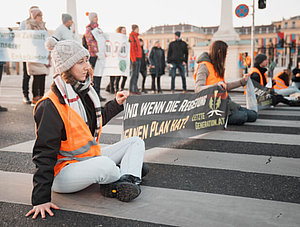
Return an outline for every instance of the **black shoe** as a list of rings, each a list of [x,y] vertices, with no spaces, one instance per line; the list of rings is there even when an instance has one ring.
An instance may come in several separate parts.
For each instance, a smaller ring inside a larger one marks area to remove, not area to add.
[[[289,106],[300,106],[300,100],[289,100]]]
[[[26,104],[31,104],[31,101],[28,96],[24,96],[23,99],[23,103]]]
[[[137,177],[135,177],[131,175],[123,175],[119,180],[110,184],[104,184],[100,185],[100,191],[103,196],[112,198],[116,198],[121,201],[123,202],[127,202],[131,201],[136,198],[137,198],[141,191],[139,184],[142,181]]]
[[[101,96],[99,97],[101,102],[107,101],[106,100],[106,98],[105,98]]]
[[[0,106],[0,112],[4,112],[8,111],[8,109],[4,107]]]
[[[100,192],[103,196],[111,198],[115,198],[117,194],[116,191],[117,193],[117,187],[116,183],[118,182],[114,182],[110,184],[101,184],[100,187]]]
[[[147,90],[143,89],[142,88],[142,92],[146,94],[148,93]]]
[[[145,163],[143,163],[141,176],[142,176],[143,179],[149,172],[151,170],[149,169],[149,165]]]

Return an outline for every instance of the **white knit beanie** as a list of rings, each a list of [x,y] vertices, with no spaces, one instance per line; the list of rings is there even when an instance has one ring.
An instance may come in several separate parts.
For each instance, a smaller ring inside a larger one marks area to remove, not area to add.
[[[87,49],[83,47],[80,43],[74,40],[68,40],[58,41],[52,37],[48,37],[45,43],[45,47],[49,50],[51,51],[51,55],[53,64],[54,65],[55,73],[57,73],[61,74],[61,73],[66,71],[73,67],[79,60],[85,57],[90,57],[90,55]]]
[[[90,22],[92,22],[92,20],[93,20],[96,15],[97,17],[97,13],[93,12],[89,12],[88,15]]]

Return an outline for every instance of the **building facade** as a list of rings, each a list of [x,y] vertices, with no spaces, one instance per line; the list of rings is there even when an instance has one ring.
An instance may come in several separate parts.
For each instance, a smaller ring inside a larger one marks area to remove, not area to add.
[[[300,59],[300,16],[296,16],[288,19],[283,19],[280,21],[273,22],[268,25],[263,25],[255,26],[255,53],[265,53],[269,58],[270,62],[275,61],[279,67],[294,67]],[[183,40],[186,41],[189,47],[189,56],[199,56],[199,51],[203,50],[203,46],[208,46],[214,33],[218,30],[218,26],[206,27],[199,27],[188,24],[179,24],[177,25],[165,25],[152,27],[142,34],[141,35],[145,41],[147,49],[151,49],[155,41],[159,40],[163,49],[167,51],[169,43],[174,40],[174,35],[175,31],[180,31]],[[251,26],[246,27],[235,27],[236,32],[239,34],[243,47],[243,51],[250,53]]]

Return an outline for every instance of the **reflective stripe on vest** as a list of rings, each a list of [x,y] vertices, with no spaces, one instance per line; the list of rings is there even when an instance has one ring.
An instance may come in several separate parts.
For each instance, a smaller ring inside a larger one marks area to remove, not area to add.
[[[275,81],[275,85],[272,87],[275,89],[279,89],[277,90],[284,89],[288,88],[288,87],[285,83],[281,78],[278,77],[283,74],[283,72],[279,72],[273,79]]]
[[[57,175],[62,168],[68,164],[80,161],[87,160],[96,156],[101,156],[101,148],[99,144],[99,135],[101,134],[102,122],[102,118],[98,136],[96,140],[93,135],[92,135],[88,126],[77,112],[70,107],[66,104],[61,104],[57,96],[51,91],[40,101],[48,98],[52,101],[56,108],[60,116],[63,121],[66,133],[67,141],[61,141],[61,146],[58,152],[57,157],[57,162],[54,168],[55,176]]]

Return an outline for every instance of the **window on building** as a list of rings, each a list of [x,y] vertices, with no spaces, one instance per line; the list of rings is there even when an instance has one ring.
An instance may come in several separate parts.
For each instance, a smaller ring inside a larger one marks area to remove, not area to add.
[[[288,27],[288,22],[285,22],[285,29],[289,28]]]
[[[278,25],[278,29],[281,29],[281,25]]]
[[[292,28],[295,28],[295,21],[293,21],[292,24]]]
[[[167,43],[171,42],[169,41],[171,40],[167,39]]]
[[[269,42],[272,43],[272,38],[271,39],[270,37]]]
[[[189,40],[187,37],[186,39],[187,43]]]

